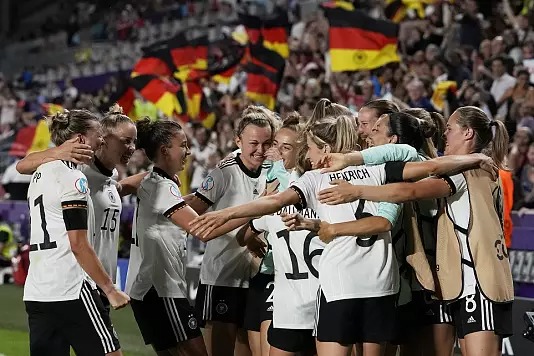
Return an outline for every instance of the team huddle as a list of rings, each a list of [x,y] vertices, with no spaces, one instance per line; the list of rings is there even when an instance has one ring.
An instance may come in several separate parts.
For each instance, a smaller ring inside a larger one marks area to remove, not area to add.
[[[457,338],[464,355],[499,355],[503,338],[512,335],[513,284],[503,234],[503,211],[499,172],[503,168],[509,137],[501,121],[492,121],[477,107],[460,107],[445,121],[441,115],[420,109],[401,110],[392,102],[385,100],[370,101],[360,109],[357,120],[346,107],[321,98],[309,118],[293,113],[283,120],[264,107],[250,106],[244,110],[234,132],[237,150],[217,164],[194,193],[182,197],[177,174],[183,170],[190,152],[186,135],[178,122],[141,120],[134,123],[116,105],[101,119],[85,110],[64,111],[49,118],[51,136],[56,148],[30,154],[16,165],[20,173],[33,174],[28,193],[31,221],[30,269],[23,294],[29,321],[31,355],[69,355],[71,346],[77,355],[122,355],[119,340],[111,322],[110,308],[119,309],[130,303],[143,340],[159,355],[327,355],[451,355]],[[122,195],[135,194],[137,199],[125,293],[114,288]],[[207,243],[194,307],[187,299],[186,267],[188,234]],[[152,170],[117,181],[117,165],[127,163],[136,148],[142,149],[153,164]]]

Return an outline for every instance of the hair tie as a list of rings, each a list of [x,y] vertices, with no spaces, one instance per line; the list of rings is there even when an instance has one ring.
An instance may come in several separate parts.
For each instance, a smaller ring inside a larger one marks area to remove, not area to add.
[[[496,127],[498,125],[496,120],[492,120],[489,125],[491,127]]]

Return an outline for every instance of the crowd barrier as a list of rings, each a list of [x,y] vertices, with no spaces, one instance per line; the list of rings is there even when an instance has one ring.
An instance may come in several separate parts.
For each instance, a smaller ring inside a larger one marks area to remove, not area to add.
[[[520,216],[514,213],[513,217],[514,227],[512,242],[512,247],[509,251],[510,260],[514,283],[516,299],[513,310],[514,336],[503,340],[503,355],[512,356],[534,356],[534,343],[530,342],[522,337],[522,333],[525,327],[523,316],[526,311],[534,310],[534,214],[527,213]],[[28,207],[26,202],[5,201],[0,203],[0,215],[12,224],[18,226],[23,237],[27,237],[29,230],[27,226],[29,221],[28,214]],[[199,267],[187,266],[187,272],[188,298],[194,303],[199,280]],[[117,284],[123,291],[125,286],[128,266],[128,259],[118,259]],[[121,218],[122,222],[130,222],[133,216],[133,206],[124,206]]]

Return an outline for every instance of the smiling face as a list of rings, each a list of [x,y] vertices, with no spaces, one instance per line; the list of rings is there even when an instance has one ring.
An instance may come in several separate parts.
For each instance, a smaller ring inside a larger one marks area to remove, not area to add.
[[[284,163],[284,167],[288,170],[293,169],[296,163],[296,145],[297,133],[293,130],[286,128],[281,128],[276,134],[275,138],[273,142],[273,147],[277,148],[281,155]]]
[[[445,135],[446,141],[444,155],[462,154],[464,144],[467,138],[467,130],[458,124],[458,113],[454,112],[449,118],[444,135]]]
[[[183,170],[185,166],[187,158],[191,153],[189,149],[187,139],[185,133],[181,130],[177,131],[173,136],[171,140],[170,145],[160,147],[163,154],[162,156],[165,161],[164,166],[169,167],[172,172],[177,173]]]
[[[312,168],[312,169],[316,169],[317,167],[318,162],[323,158],[325,154],[330,152],[330,149],[328,145],[327,145],[322,148],[319,147],[312,138],[308,135],[307,136],[307,149],[306,158],[310,161]]]
[[[360,109],[358,115],[358,133],[361,138],[364,139],[368,138],[370,134],[373,127],[378,119],[377,115],[376,110],[372,109],[368,109],[364,107],[364,108]]]
[[[248,124],[243,130],[240,136],[236,138],[236,144],[241,150],[241,159],[247,168],[253,171],[259,169],[265,159],[265,153],[272,145],[272,132],[270,127],[260,127],[253,124]]]
[[[369,135],[369,140],[372,146],[378,146],[390,143],[397,143],[397,135],[390,135],[389,122],[389,115],[383,114],[377,121],[375,125],[372,130],[370,137]]]
[[[130,122],[124,122],[118,124],[115,128],[111,129],[104,137],[104,144],[103,146],[104,154],[109,157],[109,161],[115,165],[120,164],[127,164],[135,150],[135,144],[137,136],[137,130],[135,125]]]

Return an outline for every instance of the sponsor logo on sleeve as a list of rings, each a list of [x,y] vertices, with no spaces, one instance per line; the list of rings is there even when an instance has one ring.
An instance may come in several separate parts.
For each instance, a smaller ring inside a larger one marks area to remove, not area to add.
[[[86,178],[78,178],[75,183],[75,187],[79,192],[83,194],[87,194],[89,189],[88,188],[88,182]]]
[[[207,191],[211,190],[214,186],[214,180],[212,176],[208,175],[203,182],[201,186],[202,189],[206,191]]]

